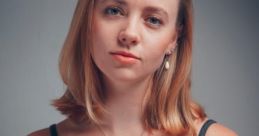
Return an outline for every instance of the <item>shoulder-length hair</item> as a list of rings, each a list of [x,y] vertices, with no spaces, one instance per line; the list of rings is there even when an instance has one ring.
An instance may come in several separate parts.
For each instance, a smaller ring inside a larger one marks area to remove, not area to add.
[[[181,134],[195,135],[194,124],[194,119],[204,119],[206,116],[202,108],[192,100],[190,96],[191,76],[192,49],[193,39],[193,17],[192,0],[179,0],[179,8],[177,20],[178,36],[177,41],[178,45],[175,51],[168,59],[170,62],[170,69],[164,71],[164,65],[162,65],[154,74],[152,82],[152,89],[147,99],[147,103],[144,109],[143,120],[147,128],[159,129],[171,135],[183,135]],[[53,106],[63,114],[75,121],[86,121],[97,124],[100,122],[100,118],[102,114],[105,114],[104,102],[105,96],[102,79],[102,75],[93,61],[91,54],[91,42],[92,20],[95,0],[78,0],[78,1],[70,27],[69,31],[62,50],[60,56],[59,68],[62,79],[67,88],[63,96],[53,101]]]

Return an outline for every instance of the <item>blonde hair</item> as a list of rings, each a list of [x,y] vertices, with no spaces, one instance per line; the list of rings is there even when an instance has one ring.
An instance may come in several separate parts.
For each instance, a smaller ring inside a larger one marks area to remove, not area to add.
[[[207,116],[206,115],[201,107],[193,101],[190,96],[191,76],[192,42],[192,28],[193,21],[192,0],[180,0],[177,22],[177,26],[179,30],[178,43],[177,48],[173,54],[167,58],[170,63],[170,70],[164,70],[164,64],[154,73],[152,86],[152,90],[148,96],[143,115],[143,122],[148,128],[159,129],[171,135],[195,135],[193,123],[196,118],[203,119]],[[53,106],[63,114],[75,121],[87,121],[91,123],[99,123],[101,115],[105,113],[104,103],[105,95],[103,85],[102,77],[101,73],[95,64],[91,56],[91,47],[92,19],[95,0],[78,0],[78,1],[67,37],[60,55],[60,60],[59,67],[62,78],[67,87],[66,91],[62,97],[53,101]]]

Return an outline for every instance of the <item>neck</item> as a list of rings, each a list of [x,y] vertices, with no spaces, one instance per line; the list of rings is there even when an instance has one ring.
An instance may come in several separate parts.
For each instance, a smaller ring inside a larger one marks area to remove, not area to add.
[[[129,135],[140,135],[140,134],[144,129],[144,127],[142,121],[142,116],[144,105],[144,99],[145,95],[150,89],[150,79],[152,78],[145,78],[147,79],[135,82],[122,82],[107,80],[105,80],[107,95],[106,103],[106,107],[109,113],[107,117],[105,117],[105,126],[106,132],[108,131],[113,135],[121,135],[121,134],[125,135],[126,132],[129,132]]]

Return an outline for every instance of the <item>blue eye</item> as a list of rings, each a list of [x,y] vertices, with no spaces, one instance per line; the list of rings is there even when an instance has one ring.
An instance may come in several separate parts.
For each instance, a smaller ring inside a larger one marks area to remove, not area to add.
[[[149,23],[153,25],[161,25],[162,24],[162,20],[161,22],[158,18],[154,17],[150,17],[147,19],[148,23]]]
[[[122,12],[120,8],[116,7],[110,7],[106,8],[104,12],[106,13],[104,14],[111,15],[116,15],[121,14],[122,16]]]

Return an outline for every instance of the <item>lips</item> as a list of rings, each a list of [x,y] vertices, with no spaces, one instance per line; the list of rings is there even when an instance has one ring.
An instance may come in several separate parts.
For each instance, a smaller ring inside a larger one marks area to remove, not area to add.
[[[131,53],[122,51],[118,51],[116,52],[112,52],[109,54],[114,55],[119,55],[125,57],[137,59],[141,59],[140,58]]]
[[[118,52],[110,52],[110,53],[112,56],[115,62],[118,62],[119,64],[126,65],[131,65],[137,63],[140,59],[140,58],[133,54],[128,52],[120,51],[116,51]]]

